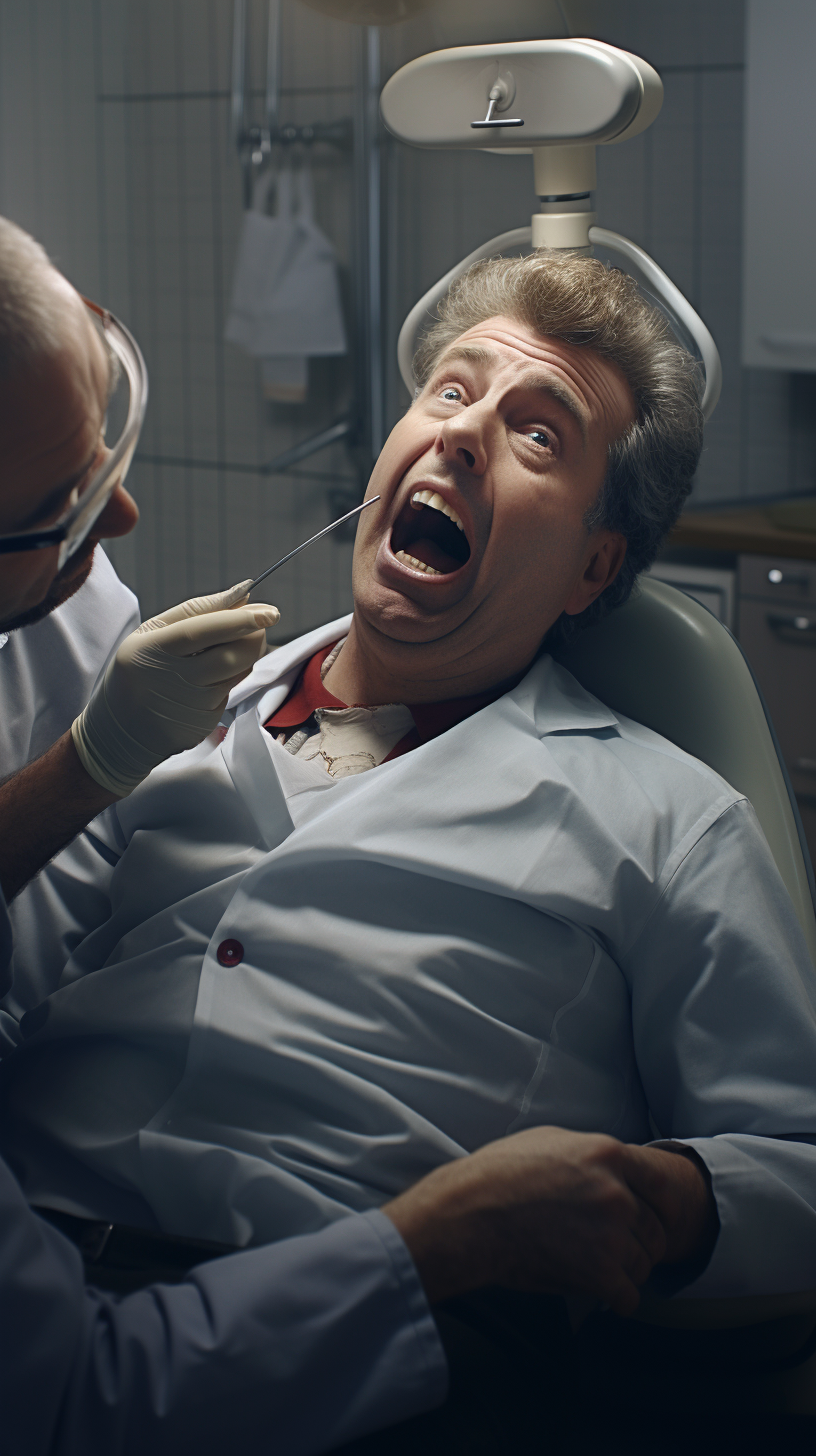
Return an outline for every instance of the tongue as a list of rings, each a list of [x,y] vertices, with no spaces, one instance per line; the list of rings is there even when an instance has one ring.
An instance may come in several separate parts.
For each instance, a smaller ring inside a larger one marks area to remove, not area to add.
[[[426,565],[434,568],[441,573],[450,573],[458,569],[463,563],[445,551],[434,541],[428,538],[421,537],[405,548],[409,554],[415,557]]]

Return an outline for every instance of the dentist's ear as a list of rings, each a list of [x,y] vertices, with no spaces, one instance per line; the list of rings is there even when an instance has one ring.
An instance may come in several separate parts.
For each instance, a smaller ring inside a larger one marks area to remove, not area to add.
[[[615,580],[624,562],[627,546],[626,538],[619,532],[601,530],[592,533],[581,573],[563,609],[568,615],[579,615]]]

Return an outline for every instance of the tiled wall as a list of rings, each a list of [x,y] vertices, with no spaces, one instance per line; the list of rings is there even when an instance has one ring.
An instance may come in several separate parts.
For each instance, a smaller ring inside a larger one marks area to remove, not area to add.
[[[254,574],[327,522],[327,488],[345,480],[347,490],[358,484],[341,448],[318,455],[288,476],[263,476],[256,468],[341,415],[347,392],[348,362],[334,359],[312,365],[313,387],[306,405],[273,407],[261,397],[257,364],[222,338],[241,223],[241,173],[229,136],[230,0],[131,0],[118,6],[118,34],[105,46],[97,112],[100,134],[115,136],[115,152],[127,165],[125,194],[107,206],[107,235],[127,216],[127,236],[122,239],[119,288],[150,365],[153,401],[140,447],[133,487],[145,515],[137,537],[116,549],[119,563],[132,551],[141,596],[157,604]],[[298,6],[288,6],[283,24],[283,119],[298,123],[350,114],[353,33],[348,27],[325,25]],[[329,539],[276,578],[272,596],[282,609],[282,630],[296,631],[347,609],[350,544]],[[312,154],[320,223],[333,240],[347,272],[351,251],[350,154],[320,146]],[[263,81],[265,5],[250,4],[250,79],[256,107]]]
[[[256,468],[342,415],[348,402],[350,366],[346,358],[313,362],[310,398],[303,405],[271,405],[262,398],[257,364],[222,339],[241,222],[241,169],[228,135],[232,0],[7,0],[0,4],[0,208],[36,234],[79,288],[103,300],[128,323],[143,347],[150,374],[151,398],[140,447],[128,481],[142,512],[136,533],[109,548],[120,572],[138,590],[145,612],[258,572],[329,520],[328,489],[361,494],[358,474],[341,446],[330,449],[281,476],[264,476]],[[354,30],[330,23],[291,3],[284,7],[282,119],[302,123],[351,115]],[[348,609],[351,544],[331,537],[276,577],[274,594],[287,635]],[[351,153],[321,145],[312,154],[318,221],[338,249],[345,294],[352,248]],[[265,6],[251,2],[251,90],[257,108],[263,83]]]
[[[341,415],[349,400],[350,362],[330,359],[316,364],[308,404],[273,407],[261,398],[256,365],[222,338],[232,270],[241,224],[241,174],[229,137],[230,0],[0,0],[0,208],[40,237],[77,286],[108,303],[134,329],[148,359],[153,397],[131,484],[143,512],[138,532],[112,549],[120,572],[138,589],[146,612],[257,571],[329,519],[328,489],[358,490],[357,468],[341,445],[307,461],[284,477],[262,475],[257,466]],[[803,489],[813,486],[813,378],[741,370],[739,362],[743,0],[563,0],[572,33],[594,35],[643,54],[662,74],[667,92],[663,111],[649,133],[621,146],[600,149],[599,220],[641,242],[680,284],[711,326],[722,351],[726,388],[711,426],[696,493],[709,500]],[[392,352],[399,323],[414,299],[458,258],[492,234],[527,221],[534,205],[530,159],[415,151],[389,139],[383,151],[388,414],[405,407]],[[282,113],[298,123],[352,114],[357,32],[284,0]],[[346,609],[351,544],[330,538],[280,573],[273,586],[287,635]],[[456,40],[479,40],[493,10],[481,0],[452,0],[406,26],[382,31],[383,79],[408,57]],[[313,156],[320,222],[337,247],[347,296],[355,246],[351,157],[322,147]],[[559,34],[558,5],[520,1],[512,35],[535,23],[540,33]],[[250,0],[252,87],[259,93],[263,80],[265,0]]]

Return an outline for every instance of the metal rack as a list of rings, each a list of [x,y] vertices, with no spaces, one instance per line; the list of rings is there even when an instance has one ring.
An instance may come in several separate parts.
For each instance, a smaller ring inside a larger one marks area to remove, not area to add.
[[[261,475],[285,474],[292,466],[344,438],[349,446],[361,476],[366,477],[383,444],[385,431],[383,372],[381,244],[381,152],[379,111],[380,67],[379,28],[359,25],[354,116],[334,121],[298,125],[280,120],[281,0],[268,0],[266,68],[262,123],[249,119],[247,99],[247,0],[234,0],[231,93],[231,136],[242,163],[244,207],[251,206],[255,169],[263,165],[275,146],[327,144],[351,153],[353,165],[355,258],[353,272],[354,325],[354,404],[346,416],[258,468]]]

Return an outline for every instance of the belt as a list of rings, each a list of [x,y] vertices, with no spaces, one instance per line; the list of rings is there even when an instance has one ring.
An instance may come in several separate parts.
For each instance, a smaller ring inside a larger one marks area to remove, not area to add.
[[[82,1217],[43,1207],[35,1207],[34,1211],[74,1243],[83,1259],[86,1282],[111,1292],[128,1293],[156,1282],[179,1283],[196,1266],[239,1250],[231,1245],[171,1235],[135,1227]]]

